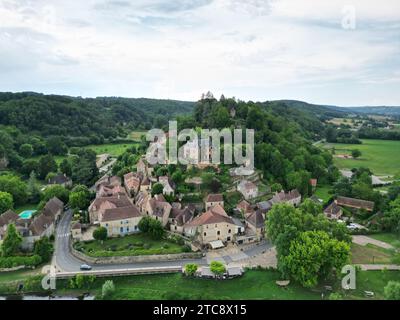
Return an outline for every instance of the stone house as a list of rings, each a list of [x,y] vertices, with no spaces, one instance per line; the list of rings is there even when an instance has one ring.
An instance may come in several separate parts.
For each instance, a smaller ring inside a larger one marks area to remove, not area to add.
[[[244,197],[247,200],[255,198],[258,196],[258,189],[257,185],[250,181],[246,180],[243,180],[238,184],[237,189]]]
[[[174,195],[175,191],[175,183],[167,176],[160,176],[159,179],[159,183],[163,185],[163,194],[171,196]]]
[[[258,210],[251,213],[247,216],[245,220],[246,222],[246,227],[250,229],[255,235],[256,236],[256,240],[258,241],[262,240],[265,236],[265,220],[261,211],[259,210]]]
[[[138,208],[134,204],[124,207],[111,208],[105,210],[100,223],[101,226],[107,228],[107,235],[110,237],[122,236],[134,233],[139,232],[139,223],[142,218]]]
[[[286,193],[283,189],[280,193],[276,192],[272,199],[270,200],[272,204],[284,203],[288,203],[296,207],[300,205],[301,203],[302,198],[300,193],[299,193],[297,189],[295,189]]]
[[[132,205],[131,201],[129,199],[126,195],[118,195],[111,197],[100,197],[95,199],[91,204],[88,209],[89,213],[90,223],[93,224],[99,224],[102,220],[103,215],[106,209],[110,209],[122,207],[126,207]]]
[[[64,174],[61,174],[61,173],[51,178],[47,181],[49,185],[60,185],[66,188],[68,188],[72,187],[72,180]]]
[[[374,210],[374,206],[375,206],[374,202],[358,199],[346,197],[339,196],[335,201],[337,205],[346,207],[350,208],[366,210],[366,211],[371,212]]]
[[[336,219],[334,220],[340,219],[341,215],[342,217],[343,212],[342,208],[335,203],[337,202],[333,202],[324,209],[324,214],[325,214],[327,218],[332,219]]]
[[[198,216],[188,223],[184,225],[184,236],[192,237],[202,245],[209,245],[213,242],[217,241],[228,242],[233,242],[234,240],[236,229],[236,225],[232,218],[228,216],[224,210],[220,205],[217,205]]]
[[[224,202],[223,195],[221,194],[208,194],[205,200],[205,209],[206,211],[210,209],[212,207],[219,205],[222,207],[224,207]]]

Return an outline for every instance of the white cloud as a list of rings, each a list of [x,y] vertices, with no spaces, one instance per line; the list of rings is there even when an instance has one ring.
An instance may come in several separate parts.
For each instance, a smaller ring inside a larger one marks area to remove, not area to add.
[[[306,0],[201,0],[183,1],[153,0],[125,1],[121,0],[59,1],[20,1],[0,0],[0,46],[0,90],[37,90],[54,93],[77,94],[85,96],[102,95],[144,96],[195,100],[204,91],[209,89],[219,94],[223,92],[243,99],[262,100],[278,98],[299,98],[314,102],[334,104],[369,104],[368,91],[378,81],[399,82],[399,2],[390,0],[378,1],[351,0],[357,12],[357,29],[345,31],[341,26],[342,8],[350,2],[337,0],[319,2]],[[386,91],[381,103],[400,102],[400,93]],[[353,83],[354,88],[364,86],[367,94],[356,96],[349,93],[352,88]]]

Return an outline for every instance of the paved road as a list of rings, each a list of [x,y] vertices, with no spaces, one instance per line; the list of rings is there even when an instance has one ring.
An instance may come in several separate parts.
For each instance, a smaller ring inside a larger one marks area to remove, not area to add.
[[[59,271],[70,272],[80,271],[80,267],[84,262],[78,259],[71,254],[69,249],[70,235],[69,228],[72,217],[72,211],[68,210],[63,215],[56,229],[56,234],[55,255],[54,260]],[[188,263],[195,263],[199,265],[207,265],[208,263],[206,257],[199,259],[189,259],[173,261],[149,262],[122,264],[110,264],[94,265],[92,266],[94,271],[101,271],[144,268],[151,268],[179,266],[182,267]],[[255,247],[243,251],[247,259],[260,254],[271,247],[270,243],[266,242]]]

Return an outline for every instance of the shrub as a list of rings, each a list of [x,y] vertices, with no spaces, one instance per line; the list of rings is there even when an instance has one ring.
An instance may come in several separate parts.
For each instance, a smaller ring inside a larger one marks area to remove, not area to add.
[[[226,271],[225,265],[222,263],[218,261],[212,261],[210,265],[210,270],[216,275],[223,275]]]
[[[193,263],[188,263],[190,264],[185,265],[185,272],[188,276],[189,275],[193,276],[196,272],[198,268],[198,265]]]
[[[384,289],[384,293],[385,299],[390,300],[400,300],[400,282],[393,281],[389,281],[387,285],[386,285]]]
[[[0,268],[12,268],[20,266],[33,267],[35,267],[41,263],[42,261],[41,257],[38,255],[33,255],[31,256],[20,256],[4,257],[0,257]]]
[[[107,239],[107,229],[104,227],[100,227],[95,230],[94,230],[93,234],[93,238],[97,240],[103,241]]]
[[[110,298],[115,291],[115,286],[112,280],[106,280],[102,287],[102,297],[103,299],[107,299]]]
[[[75,289],[89,289],[95,281],[96,279],[96,277],[92,275],[85,275],[79,274],[72,278],[71,277],[69,284],[70,288]]]

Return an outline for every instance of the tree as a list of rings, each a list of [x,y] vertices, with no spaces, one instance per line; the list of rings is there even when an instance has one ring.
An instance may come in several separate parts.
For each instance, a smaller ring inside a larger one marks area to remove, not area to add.
[[[24,161],[20,170],[21,173],[25,176],[29,176],[32,171],[33,171],[37,172],[38,170],[39,162],[33,159],[28,159]]]
[[[51,137],[47,139],[47,143],[46,143],[48,151],[52,154],[55,155],[63,155],[67,154],[68,150],[68,148],[64,142],[61,137]]]
[[[162,194],[163,192],[164,187],[163,186],[161,183],[155,183],[152,187],[152,191],[151,191],[153,196],[158,194]]]
[[[387,285],[385,286],[384,291],[384,295],[386,300],[400,300],[400,282],[394,281],[389,281]]]
[[[213,273],[217,276],[221,276],[222,275],[226,272],[226,268],[224,264],[219,261],[212,261],[210,265],[210,269],[212,273]]]
[[[267,234],[270,240],[276,245],[278,262],[278,268],[284,277],[290,277],[292,271],[285,262],[285,257],[289,255],[292,241],[296,240],[302,232],[311,231],[320,231],[324,232],[334,239],[347,243],[351,243],[351,238],[345,225],[327,219],[322,212],[318,213],[321,207],[317,205],[313,205],[307,200],[304,205],[297,209],[288,204],[279,204],[274,206],[268,213],[268,219],[266,223]]]
[[[0,191],[0,215],[6,211],[13,208],[13,198],[11,194],[7,192],[4,192]]]
[[[93,150],[84,148],[78,150],[76,155],[71,158],[71,177],[74,182],[80,184],[84,185],[89,186],[93,185],[98,176],[99,171],[96,165],[96,154]]]
[[[321,204],[318,204],[308,198],[301,204],[299,208],[302,212],[311,214],[314,216],[318,216],[320,213],[321,215],[322,209],[323,209]]]
[[[182,182],[183,178],[183,176],[181,170],[178,170],[174,172],[171,177],[172,181],[178,184],[178,183]]]
[[[104,227],[99,227],[93,231],[93,238],[99,241],[103,241],[107,239],[108,235],[107,229]]]
[[[151,218],[152,217],[144,216],[139,222],[138,227],[141,232],[146,233],[149,231],[149,226]]]
[[[57,172],[58,167],[54,157],[50,154],[42,156],[39,160],[38,169],[38,175],[40,179],[45,179],[48,173],[53,172]]]
[[[34,204],[40,201],[40,199],[41,193],[39,188],[38,185],[35,172],[33,170],[30,174],[29,179],[27,185],[28,200],[30,203],[34,203]]]
[[[141,232],[149,234],[152,238],[156,239],[160,239],[164,236],[165,232],[165,231],[161,222],[153,218],[146,216],[141,219],[138,225],[138,227]]]
[[[92,275],[87,275],[79,274],[69,280],[71,281],[69,283],[70,288],[75,289],[89,289],[96,279],[96,276]]]
[[[350,251],[350,247],[348,244],[329,237],[328,234],[322,231],[307,231],[300,234],[296,239],[291,242],[288,255],[281,257],[283,263],[289,271],[291,277],[306,287],[316,287],[320,278],[324,279],[334,270],[340,270],[348,262]]]
[[[54,197],[56,197],[60,200],[65,203],[67,203],[69,199],[69,190],[68,190],[64,187],[60,185],[55,185],[47,187],[43,192],[42,195],[42,199],[43,203],[48,201]]]
[[[51,258],[53,253],[53,245],[50,241],[48,237],[44,237],[34,242],[34,253],[42,258],[42,262],[44,263],[50,261]]]
[[[27,158],[31,157],[33,153],[33,148],[31,144],[22,144],[19,149],[19,153],[22,157]]]
[[[60,164],[60,172],[70,177],[72,174],[72,167],[70,161],[67,159],[63,159],[61,163]]]
[[[351,153],[352,157],[356,159],[360,157],[362,154],[360,150],[356,149],[352,150]]]
[[[192,276],[196,274],[194,273],[196,273],[198,269],[198,265],[193,263],[190,263],[185,265],[185,272],[186,274]]]
[[[2,256],[7,257],[13,256],[19,252],[21,243],[22,243],[22,238],[18,231],[17,230],[14,224],[9,224],[7,228],[6,234],[3,241],[1,246]]]
[[[274,192],[279,192],[283,190],[283,189],[282,185],[278,183],[275,183],[271,185],[271,191]]]
[[[107,299],[110,298],[115,291],[115,286],[113,281],[111,280],[106,280],[102,287],[102,297],[103,299]]]
[[[28,195],[27,192],[27,185],[22,181],[20,177],[14,175],[8,174],[6,175],[1,175],[0,178],[0,191],[6,192],[10,193],[13,197],[14,203],[16,205],[21,205],[26,203]]]
[[[87,209],[88,206],[90,201],[89,198],[88,193],[87,193],[83,191],[72,191],[69,195],[69,206],[70,204],[71,208],[81,210]]]
[[[381,220],[382,226],[384,230],[400,233],[400,195],[396,200],[389,203],[389,208],[385,211]]]
[[[162,239],[165,233],[165,231],[162,224],[159,220],[153,219],[151,219],[149,223],[149,228],[148,232],[152,238],[157,239]]]

